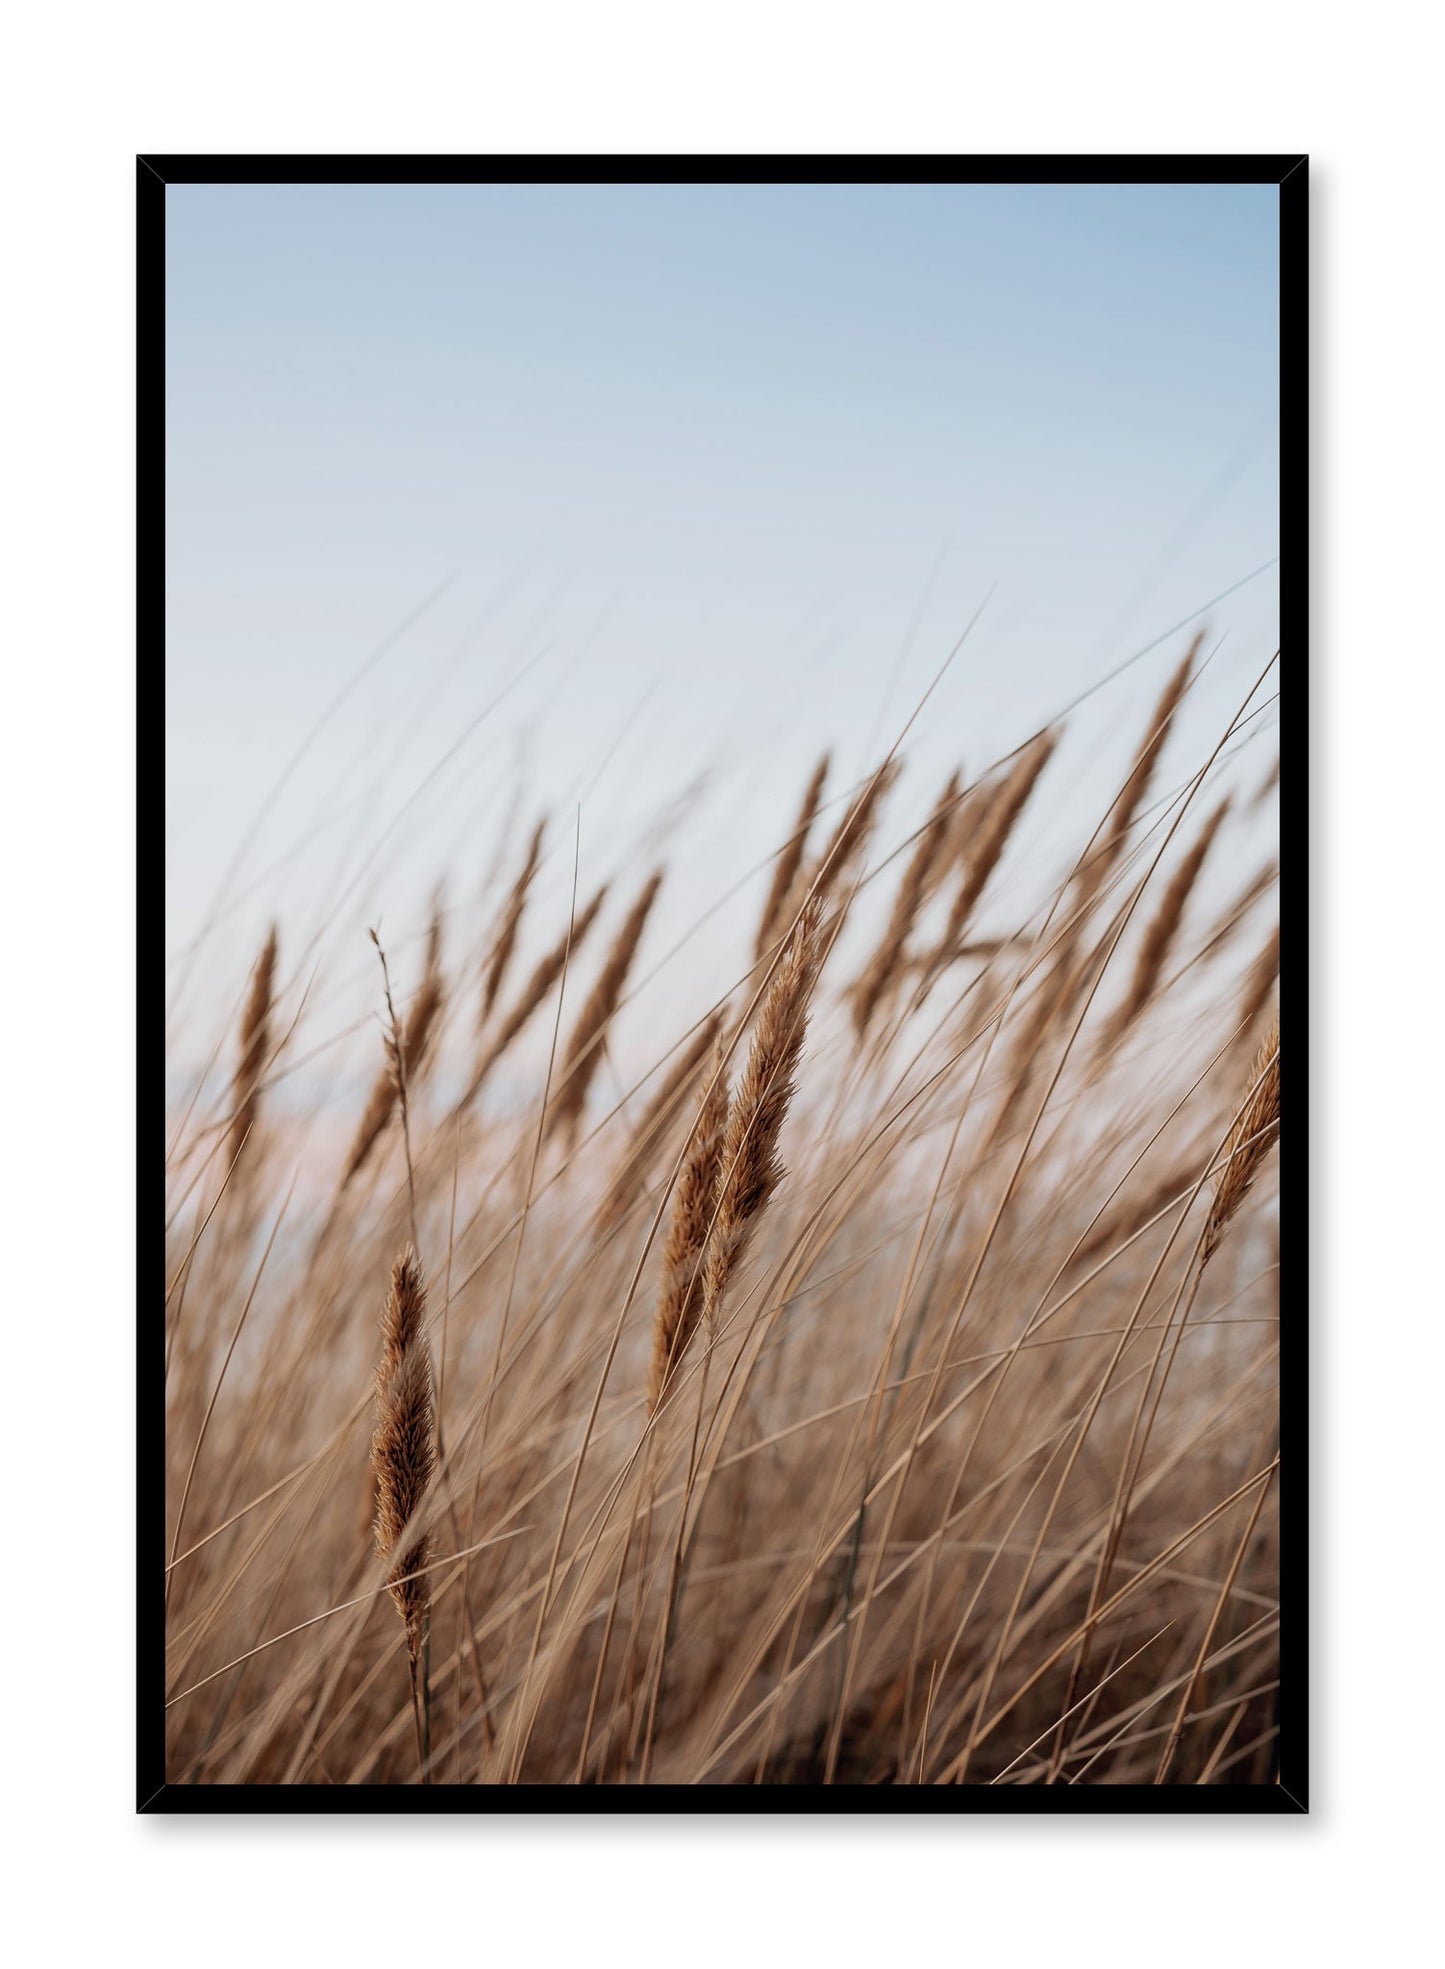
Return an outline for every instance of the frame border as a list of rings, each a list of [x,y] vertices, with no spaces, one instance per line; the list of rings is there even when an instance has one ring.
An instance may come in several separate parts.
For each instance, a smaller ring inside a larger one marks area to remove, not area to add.
[[[1275,184],[1279,190],[1280,639],[1299,651],[1300,674],[1281,710],[1281,851],[1299,855],[1299,878],[1281,886],[1281,999],[1305,1060],[1292,1091],[1291,1149],[1280,1165],[1281,1253],[1292,1287],[1280,1302],[1280,1677],[1275,1779],[1266,1785],[1043,1787],[865,1787],[801,1785],[756,1789],[727,1786],[587,1787],[172,1785],[165,1780],[164,1318],[137,1314],[136,1813],[141,1814],[591,1813],[796,1815],[816,1812],[1182,1816],[1309,1813],[1309,1687],[1308,982],[1308,863],[1309,216],[1308,155],[805,155],[565,154],[342,156],[136,154],[136,729],[165,730],[165,194],[168,186],[190,184],[759,183],[763,182],[1028,184],[1055,183]],[[163,778],[137,772],[137,838],[164,860]],[[164,1058],[163,992],[149,1014],[143,975],[138,981],[138,1062]],[[138,1309],[152,1284],[144,1232],[139,1242]],[[140,1129],[138,1164],[144,1169],[148,1135]]]

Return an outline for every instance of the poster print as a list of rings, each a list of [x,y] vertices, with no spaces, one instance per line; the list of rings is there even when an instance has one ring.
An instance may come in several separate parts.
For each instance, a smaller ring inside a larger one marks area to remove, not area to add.
[[[151,1811],[574,1809],[1304,1810],[1305,1744],[1302,1133],[1281,1111],[1281,901],[1304,886],[1280,839],[1304,697],[1304,159],[138,159],[142,646],[165,648],[165,1312],[140,1321],[140,1806]]]

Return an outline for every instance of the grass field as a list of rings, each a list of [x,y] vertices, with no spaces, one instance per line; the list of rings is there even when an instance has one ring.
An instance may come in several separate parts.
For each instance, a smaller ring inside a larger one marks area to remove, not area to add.
[[[506,846],[475,935],[424,892],[393,900],[377,940],[358,948],[377,1020],[338,1037],[310,997],[305,925],[281,919],[263,950],[236,951],[207,1062],[170,1101],[165,1335],[168,1774],[173,1784],[1269,1784],[1275,1772],[1278,1678],[1278,940],[1269,758],[1246,743],[1272,673],[1197,759],[1169,743],[1198,658],[1194,646],[1136,703],[1105,810],[1074,818],[1051,805],[1061,727],[937,788],[921,825],[893,821],[908,769],[898,747],[853,785],[820,761],[758,887],[762,905],[722,972],[695,976],[686,945],[668,959],[691,1010],[665,1031],[628,1023],[662,894],[688,891],[685,850],[622,859],[602,893],[542,891],[543,858],[571,859],[569,815],[534,816]],[[1019,840],[1046,814],[1074,845],[1044,881],[1020,878]]]

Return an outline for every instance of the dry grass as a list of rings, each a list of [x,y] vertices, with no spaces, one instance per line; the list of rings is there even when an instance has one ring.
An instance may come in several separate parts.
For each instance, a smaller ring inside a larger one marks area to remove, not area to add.
[[[270,1022],[278,947],[277,932],[273,924],[256,965],[242,1021],[239,1058],[233,1088],[234,1114],[228,1151],[232,1160],[238,1158],[258,1118],[258,1088],[271,1046]]]
[[[586,1105],[587,1095],[599,1063],[607,1029],[616,1011],[663,878],[660,869],[652,874],[619,929],[597,980],[583,1006],[564,1059],[560,1082],[548,1121],[570,1138],[574,1135]]]
[[[1131,1022],[1146,1008],[1158,985],[1167,959],[1178,937],[1185,907],[1199,877],[1208,851],[1226,816],[1230,804],[1227,797],[1216,806],[1173,875],[1141,941],[1128,992],[1104,1038],[1105,1049],[1117,1043]]]
[[[1278,1015],[1255,1060],[1245,1098],[1225,1145],[1224,1158],[1206,1226],[1201,1252],[1201,1264],[1210,1258],[1252,1186],[1258,1169],[1277,1138],[1280,1119],[1280,1049]]]
[[[527,896],[538,867],[545,830],[545,820],[538,823],[531,838],[522,868],[506,900],[494,944],[489,954],[485,971],[478,1018],[479,1026],[484,1029],[494,1007],[516,945]]]
[[[588,943],[603,895],[576,911],[547,884],[538,828],[474,936],[400,894],[387,902],[401,1007],[386,1030],[333,1031],[324,998],[237,950],[228,988],[241,1016],[204,1051],[221,1064],[182,1093],[171,1130],[166,1325],[169,1775],[176,1784],[1269,1784],[1278,1743],[1277,1258],[1273,1189],[1279,1098],[1273,867],[1262,874],[1257,751],[1233,767],[1243,723],[1188,757],[1177,716],[1195,669],[1189,652],[1090,814],[1059,807],[1056,729],[936,796],[891,756],[855,786],[819,847],[825,759],[738,908],[731,962],[706,968],[659,927],[666,907],[709,910],[677,841],[662,902],[640,856],[608,872],[635,901],[606,953]],[[280,948],[302,950],[309,926],[283,920]],[[542,954],[511,984],[523,943]]]
[[[396,1044],[389,1044],[386,1059],[375,1082],[346,1163],[343,1189],[361,1173],[392,1117],[407,1082],[418,1079],[443,1001],[444,986],[439,964],[439,941],[433,936],[429,938],[429,963]]]
[[[615,1174],[610,1179],[597,1215],[597,1228],[605,1233],[635,1200],[640,1185],[659,1151],[705,1061],[713,1052],[723,1024],[720,1011],[707,1016],[680,1048],[657,1089],[639,1117],[630,1145],[618,1156]]]
[[[605,884],[569,925],[562,936],[539,961],[516,1003],[495,1032],[483,1045],[466,1099],[474,1099],[486,1076],[522,1033],[564,972],[572,955],[579,950],[606,899]]]
[[[976,907],[1041,774],[1057,744],[1053,734],[1045,734],[1022,753],[986,804],[976,830],[963,844],[963,872],[952,902],[934,968],[948,962],[959,950]]]
[[[425,1330],[426,1291],[415,1252],[409,1245],[394,1264],[382,1319],[381,1347],[375,1375],[376,1423],[371,1458],[376,1480],[375,1544],[379,1558],[387,1567],[387,1587],[403,1623],[421,1771],[428,1780],[429,1708],[426,1667],[431,1607],[431,1584],[427,1569],[434,1550],[430,1532],[416,1528],[431,1486],[436,1464],[436,1425],[431,1357]]]
[[[886,931],[854,990],[854,1025],[861,1041],[876,1011],[906,970],[905,951],[911,929],[938,878],[939,865],[946,851],[959,800],[962,774],[956,770],[950,777],[917,841],[900,882]]]
[[[430,1589],[424,1570],[431,1556],[431,1536],[423,1531],[406,1538],[427,1496],[435,1465],[435,1424],[431,1362],[425,1327],[426,1291],[415,1252],[408,1246],[393,1266],[382,1319],[382,1341],[375,1377],[376,1427],[372,1448],[372,1464],[377,1481],[376,1542],[379,1557],[388,1564],[387,1586],[404,1624],[408,1655],[413,1664],[420,1659],[430,1612]]]
[[[830,764],[830,755],[826,750],[820,758],[808,783],[791,833],[776,857],[769,889],[761,916],[754,954],[760,958],[773,946],[784,922],[784,911],[791,896],[806,853],[808,837],[819,808]]]
[[[808,1002],[822,955],[822,905],[812,896],[804,905],[765,998],[737,1091],[728,1105],[719,1161],[715,1220],[710,1227],[704,1269],[704,1314],[713,1330],[724,1295],[759,1218],[773,1196],[784,1173],[778,1144],[795,1088],[795,1078],[806,1030]]]
[[[648,1411],[655,1412],[670,1377],[688,1349],[702,1309],[704,1268],[709,1242],[715,1226],[729,1104],[724,1054],[718,1045],[674,1191],[668,1235],[664,1248],[648,1387]]]

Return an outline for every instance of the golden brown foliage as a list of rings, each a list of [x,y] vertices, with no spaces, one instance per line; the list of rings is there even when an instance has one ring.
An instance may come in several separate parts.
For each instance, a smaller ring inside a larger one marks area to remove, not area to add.
[[[648,1384],[648,1413],[656,1411],[668,1382],[685,1355],[702,1310],[704,1256],[716,1216],[729,1102],[726,1068],[721,1045],[716,1043],[707,1081],[674,1192],[668,1235],[664,1248]]]
[[[242,1021],[240,1053],[233,1086],[234,1113],[228,1150],[232,1161],[239,1155],[257,1120],[259,1081],[270,1051],[270,1025],[278,944],[276,925],[272,926],[256,966]]]
[[[950,777],[918,839],[899,885],[888,926],[868,965],[854,988],[854,1025],[859,1038],[863,1038],[879,1004],[895,982],[902,966],[907,938],[927,894],[931,880],[947,846],[960,788],[960,773],[956,770]]]
[[[429,970],[411,1005],[401,1034],[399,1063],[395,1046],[388,1042],[388,1059],[374,1085],[347,1160],[341,1186],[344,1190],[363,1169],[395,1109],[400,1091],[400,1074],[404,1074],[409,1086],[419,1077],[444,996],[443,979],[439,970]]]
[[[763,1211],[784,1174],[778,1141],[795,1089],[795,1076],[806,1030],[808,1003],[821,959],[823,906],[816,896],[806,904],[765,999],[741,1078],[729,1107],[722,1148],[716,1223],[708,1240],[704,1277],[704,1315],[712,1326],[730,1278]]]
[[[936,962],[945,964],[957,952],[975,908],[1006,847],[1011,834],[1057,744],[1057,734],[1045,733],[1021,753],[981,816],[976,837],[965,846],[962,878],[952,903]]]
[[[808,890],[821,898],[837,893],[848,886],[856,861],[862,856],[878,819],[882,803],[898,778],[901,768],[897,759],[888,758],[882,763],[853,798],[811,873]],[[791,929],[795,909],[785,908],[778,930]]]
[[[505,903],[496,938],[485,970],[478,1022],[483,1027],[491,1013],[513,954],[528,893],[537,869],[546,825],[544,820],[538,822],[530,841],[521,871]]]
[[[1279,1020],[1277,1016],[1254,1062],[1248,1092],[1226,1142],[1224,1156],[1205,1229],[1201,1252],[1201,1264],[1206,1264],[1249,1191],[1262,1162],[1277,1138],[1280,1116]]]
[[[669,1128],[680,1112],[684,1098],[697,1079],[700,1068],[713,1051],[722,1026],[723,1014],[719,1010],[706,1017],[680,1050],[651,1100],[639,1118],[628,1149],[622,1154],[598,1212],[598,1228],[606,1228],[629,1207]]]
[[[820,758],[807,785],[792,832],[775,859],[773,875],[761,917],[755,947],[755,956],[760,959],[779,938],[785,923],[784,910],[792,894],[805,855],[808,836],[819,807],[830,763],[830,755],[826,750]]]
[[[1267,1003],[1279,973],[1280,947],[1280,927],[1276,923],[1246,979],[1240,1010],[1240,1022],[1243,1032],[1248,1033]]]
[[[767,844],[726,823],[695,860],[680,824],[666,826],[669,884],[649,917],[652,845],[619,849],[606,872],[637,903],[563,1024],[557,986],[600,915],[544,883],[534,836],[504,902],[461,949],[468,912],[428,919],[424,883],[376,898],[428,953],[426,974],[388,1033],[388,1073],[370,1111],[376,978],[359,913],[327,932],[282,920],[286,947],[309,951],[284,1099],[270,1100],[278,1015],[249,943],[228,951],[220,1013],[188,1036],[199,1077],[178,1057],[168,1164],[166,1343],[167,1780],[177,1784],[983,1785],[1272,1785],[1279,1753],[1279,1520],[1273,1437],[1277,1343],[1278,1028],[1247,1075],[1241,1053],[1276,1016],[1271,813],[1248,806],[1263,761],[1181,711],[1178,669],[1134,760],[1102,761],[1110,791],[1086,810],[1073,771],[1043,774],[1055,732],[944,788],[916,839],[881,804],[892,769],[869,776],[820,847],[821,776],[778,803],[771,925],[761,947],[747,883]],[[336,1191],[334,1174],[364,1135],[374,1170],[410,1066],[432,1077],[408,1109],[406,1179]],[[1092,854],[1122,823],[1162,882],[1157,908],[1125,882],[1102,910]],[[246,1209],[213,1208],[247,1090],[267,1105],[245,1151]],[[1087,1048],[1063,1043],[1088,994],[1129,1021]],[[682,931],[639,994],[640,940],[675,905]],[[484,1032],[445,1013],[455,994],[482,994],[509,936]],[[1210,822],[1168,847],[1178,796],[1200,783]],[[564,1155],[541,1153],[548,1091],[579,1126]],[[1162,726],[1176,731],[1177,778],[1158,766]],[[466,1098],[504,1052],[482,1117]],[[927,980],[919,996],[889,993],[898,974]],[[588,1078],[605,1049],[608,1101]],[[523,936],[545,955],[517,973]]]
[[[1154,995],[1165,963],[1176,938],[1187,900],[1195,885],[1207,854],[1231,804],[1227,797],[1216,806],[1170,880],[1154,915],[1146,928],[1126,995],[1105,1034],[1105,1047],[1115,1043]]]
[[[1194,638],[1179,665],[1168,680],[1151,716],[1129,774],[1079,873],[1079,888],[1084,897],[1096,895],[1104,886],[1122,852],[1132,825],[1145,802],[1158,758],[1169,735],[1174,715],[1189,685],[1197,653],[1203,641],[1202,632]]]
[[[600,1062],[602,1041],[620,1000],[648,918],[663,879],[661,869],[651,875],[619,929],[599,975],[579,1015],[563,1061],[560,1083],[549,1116],[549,1125],[570,1135],[580,1121],[590,1084]]]
[[[414,1664],[420,1657],[430,1613],[431,1585],[424,1571],[432,1557],[431,1533],[413,1526],[431,1484],[435,1466],[435,1422],[431,1358],[425,1334],[426,1290],[416,1254],[408,1245],[393,1266],[381,1324],[381,1346],[375,1374],[376,1425],[372,1446],[372,1465],[376,1480],[375,1542],[378,1556],[389,1565],[388,1588],[404,1624],[409,1657]]]
[[[474,1097],[487,1073],[518,1037],[579,948],[603,906],[608,886],[603,884],[561,938],[538,963],[513,1008],[481,1053],[468,1094],[468,1099]]]

